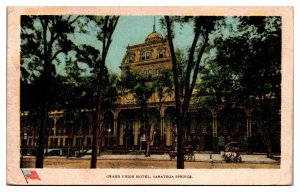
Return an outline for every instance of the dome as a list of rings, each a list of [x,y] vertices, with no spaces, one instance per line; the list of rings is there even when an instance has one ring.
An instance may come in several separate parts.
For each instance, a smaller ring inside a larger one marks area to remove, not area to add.
[[[150,42],[163,39],[163,36],[155,31],[151,33],[147,36],[147,37],[145,41],[145,42],[149,43],[147,42]]]

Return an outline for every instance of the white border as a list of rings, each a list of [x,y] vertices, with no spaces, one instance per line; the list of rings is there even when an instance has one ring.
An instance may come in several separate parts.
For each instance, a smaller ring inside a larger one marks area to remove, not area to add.
[[[6,88],[6,13],[6,6],[84,6],[100,6],[137,6],[141,5],[146,6],[148,2],[139,0],[124,1],[116,0],[105,1],[87,0],[82,1],[66,0],[63,1],[59,0],[44,1],[38,0],[5,0],[1,2],[0,13],[0,24],[1,28],[0,35],[0,58],[1,62],[0,69],[0,86],[1,90],[0,94],[0,109],[1,113],[0,118],[0,149],[1,153],[0,158],[0,188],[6,191],[41,191],[60,191],[73,190],[77,191],[82,190],[97,191],[101,190],[110,191],[114,191],[120,189],[115,187],[94,187],[80,187],[76,186],[64,187],[28,187],[6,186],[6,179],[5,175],[6,169],[6,162],[5,158],[6,150]],[[258,0],[245,1],[237,0],[210,0],[205,2],[201,2],[189,0],[180,1],[180,0],[165,1],[159,0],[151,0],[151,5],[162,6],[231,6],[294,6],[295,44],[294,43],[295,53],[299,50],[299,38],[296,34],[300,34],[299,27],[300,22],[298,10],[299,6],[298,1],[286,0],[274,0],[270,1]],[[300,189],[297,180],[299,176],[299,167],[297,163],[294,166],[294,181],[293,186],[283,187],[205,187],[201,187],[201,190],[206,191],[228,191],[232,192],[239,191],[264,191],[269,190],[273,192],[282,191],[299,191],[295,189]],[[166,190],[179,191],[186,190],[190,187],[169,187],[166,189],[163,187],[126,187],[125,190],[135,191]],[[299,54],[295,54],[294,66],[295,80],[294,98],[299,98],[299,85],[297,86],[300,77],[297,74],[297,70],[299,73]],[[299,155],[299,139],[295,139],[294,146],[295,157],[294,162],[300,162]],[[296,128],[294,131],[294,135],[299,135],[299,119],[295,118],[294,127]],[[299,100],[294,99],[296,118],[299,113]]]

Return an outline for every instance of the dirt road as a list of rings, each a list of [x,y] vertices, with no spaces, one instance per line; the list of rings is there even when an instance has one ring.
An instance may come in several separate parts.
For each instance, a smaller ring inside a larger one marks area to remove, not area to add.
[[[110,160],[104,159],[106,160],[97,160],[97,168],[119,168],[142,169],[176,169],[176,160],[171,161],[169,160],[140,160],[133,159],[127,160],[121,159],[122,160],[113,159],[115,160]],[[189,161],[185,162],[185,169],[215,169],[213,168],[222,169],[243,168],[274,169],[279,169],[280,167],[279,163],[268,163],[264,164],[252,163],[234,163],[212,162],[203,162],[195,161],[197,162]],[[90,164],[90,159],[77,159],[55,158],[46,158],[44,161],[44,167],[47,168],[89,168]],[[24,158],[24,167],[30,168],[34,168],[34,158]]]

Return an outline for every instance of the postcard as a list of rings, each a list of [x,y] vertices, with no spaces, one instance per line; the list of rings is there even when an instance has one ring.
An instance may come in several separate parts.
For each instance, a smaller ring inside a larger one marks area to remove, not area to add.
[[[293,157],[293,7],[8,7],[7,42],[7,183],[13,185],[292,185]]]

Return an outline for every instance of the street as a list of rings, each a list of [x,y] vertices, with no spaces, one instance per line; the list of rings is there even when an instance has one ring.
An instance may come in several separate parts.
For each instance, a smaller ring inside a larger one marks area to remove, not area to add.
[[[266,158],[265,155],[242,155],[243,161],[242,163],[226,163],[222,161],[219,154],[195,154],[195,161],[185,161],[185,169],[220,169],[245,168],[272,169],[276,169],[280,168],[280,163],[272,159]],[[150,157],[146,157],[143,155],[103,155],[98,158],[97,164],[97,168],[115,168],[144,169],[176,169],[176,160],[170,160],[169,156],[166,154],[164,155],[151,155]],[[46,157],[44,161],[44,168],[90,168],[90,156],[85,156],[81,158],[70,158],[54,156],[52,157]],[[24,157],[24,163],[25,167],[29,168],[33,168],[35,164],[35,157],[31,156]]]

